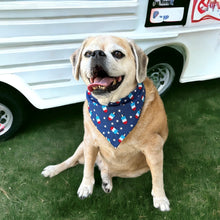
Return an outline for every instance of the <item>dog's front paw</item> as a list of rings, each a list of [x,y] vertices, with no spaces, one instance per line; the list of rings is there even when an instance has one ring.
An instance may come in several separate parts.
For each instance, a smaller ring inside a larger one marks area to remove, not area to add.
[[[52,165],[45,167],[41,174],[45,177],[50,177],[50,178],[58,174],[59,172],[58,173],[57,165]]]
[[[93,192],[94,181],[82,181],[82,182],[77,192],[78,196],[80,199],[84,199],[90,196]]]
[[[169,205],[170,207],[170,205],[169,201],[166,196],[164,197],[154,197],[153,195],[153,204],[155,208],[159,208],[161,212],[162,211],[169,211],[170,209]]]
[[[110,193],[111,192],[113,187],[112,182],[111,180],[104,180],[102,183],[102,188],[105,193]]]

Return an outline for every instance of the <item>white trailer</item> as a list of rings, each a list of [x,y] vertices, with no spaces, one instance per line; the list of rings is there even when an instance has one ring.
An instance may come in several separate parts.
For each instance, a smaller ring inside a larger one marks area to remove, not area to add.
[[[170,86],[175,78],[183,83],[192,81],[212,79],[220,77],[220,0],[192,0],[188,1],[180,0],[165,1],[147,0],[107,0],[103,1],[97,0],[83,0],[79,1],[69,0],[64,1],[60,0],[43,1],[32,0],[28,1],[0,1],[0,140],[5,140],[12,136],[22,124],[25,117],[25,103],[29,102],[38,109],[43,109],[66,105],[83,101],[86,89],[82,81],[75,81],[73,77],[69,57],[85,38],[92,35],[109,34],[133,39],[145,52],[150,58],[147,75],[153,80],[160,94],[164,93]]]

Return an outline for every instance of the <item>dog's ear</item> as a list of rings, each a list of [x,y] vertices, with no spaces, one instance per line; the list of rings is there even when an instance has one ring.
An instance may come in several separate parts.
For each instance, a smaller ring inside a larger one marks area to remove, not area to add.
[[[80,61],[79,56],[80,58],[80,49],[79,49],[75,50],[75,52],[71,55],[70,60],[70,61],[72,65],[72,73],[76,80],[79,80],[79,73]]]
[[[138,46],[132,41],[129,41],[129,42],[131,46],[132,51],[134,55],[136,64],[136,79],[138,83],[140,83],[144,81],[147,75],[147,70],[148,58],[147,56],[142,49]]]
[[[76,50],[75,51],[72,55],[71,54],[70,61],[71,63],[73,68],[72,71],[73,75],[77,81],[78,79],[79,81],[80,71],[80,65],[82,56],[82,52],[86,43],[88,39],[87,39],[85,40],[84,40],[80,48]]]

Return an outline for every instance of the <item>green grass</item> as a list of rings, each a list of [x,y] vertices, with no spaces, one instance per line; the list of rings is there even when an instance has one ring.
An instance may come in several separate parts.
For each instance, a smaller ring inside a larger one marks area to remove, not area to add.
[[[99,171],[95,168],[95,176],[96,182],[93,195],[89,198],[82,201],[78,199],[76,193],[82,179],[83,165],[68,170],[51,179],[43,178],[40,173],[45,166],[61,162],[72,154],[83,138],[82,109],[82,104],[78,104],[34,113],[26,126],[16,137],[6,142],[0,143],[0,219],[76,219],[83,220],[124,219],[129,220],[143,219],[158,220],[162,219],[183,220],[220,219],[220,116],[220,79],[209,81],[185,84],[181,84],[171,89],[163,99],[168,116],[169,128],[169,137],[164,149],[164,173],[165,189],[171,204],[171,211],[163,213],[153,208],[151,194],[151,177],[149,173],[137,178],[129,179],[113,178],[114,187],[111,194],[106,194],[102,191]]]

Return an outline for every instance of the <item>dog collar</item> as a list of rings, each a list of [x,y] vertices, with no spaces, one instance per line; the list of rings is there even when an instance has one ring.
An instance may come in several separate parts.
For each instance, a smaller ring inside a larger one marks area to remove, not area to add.
[[[88,102],[88,108],[91,119],[94,124],[104,137],[116,148],[126,137],[135,126],[137,123],[141,113],[145,98],[145,89],[143,83],[139,83],[135,89],[129,95],[114,103],[110,102],[107,106],[99,104],[96,98],[94,98],[88,90],[86,95]]]

